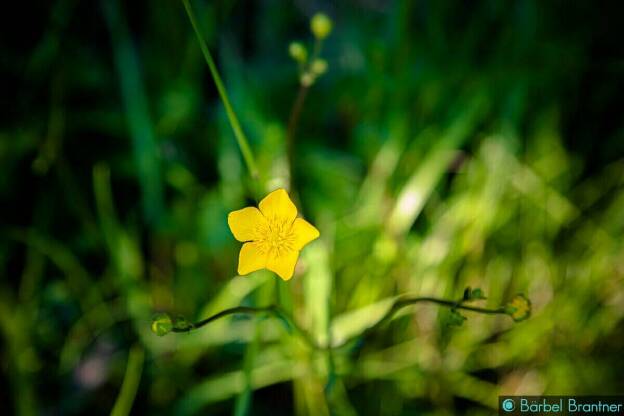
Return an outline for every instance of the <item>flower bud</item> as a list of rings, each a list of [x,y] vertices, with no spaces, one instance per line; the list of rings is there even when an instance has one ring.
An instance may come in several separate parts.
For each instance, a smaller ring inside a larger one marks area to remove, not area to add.
[[[296,61],[300,63],[305,63],[307,59],[307,51],[301,42],[291,42],[289,46],[289,55]]]
[[[530,316],[531,312],[531,301],[521,294],[518,294],[506,305],[505,309],[506,313],[510,315],[514,321],[518,322],[526,319]]]
[[[159,313],[153,316],[151,327],[152,332],[159,336],[164,336],[168,334],[173,328],[173,323],[171,317],[166,313]]]
[[[320,75],[324,74],[327,70],[328,66],[327,61],[323,59],[315,59],[311,64],[310,68],[312,72],[316,75]]]
[[[301,85],[307,87],[311,86],[314,82],[315,80],[315,76],[309,72],[306,72],[301,75],[300,80]]]
[[[326,38],[330,33],[332,29],[333,24],[330,18],[326,15],[322,13],[316,13],[311,20],[311,30],[314,35],[317,39],[322,40]]]

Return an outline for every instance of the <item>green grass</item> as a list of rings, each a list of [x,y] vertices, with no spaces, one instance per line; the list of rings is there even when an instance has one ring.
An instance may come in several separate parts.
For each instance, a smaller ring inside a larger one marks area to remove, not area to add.
[[[28,415],[45,413],[80,414],[92,409],[102,414],[495,415],[500,394],[621,394],[624,311],[624,173],[621,117],[613,116],[622,65],[610,54],[615,25],[605,25],[591,6],[570,6],[563,19],[559,8],[533,1],[513,3],[479,2],[469,9],[456,2],[400,2],[326,4],[335,28],[319,50],[329,70],[302,90],[298,64],[287,55],[290,42],[301,41],[311,54],[317,46],[308,24],[314,10],[280,2],[172,1],[158,6],[102,1],[97,7],[59,0],[52,7],[37,5],[21,33],[3,49],[7,95],[16,98],[0,124],[0,325],[3,398],[9,413]],[[321,238],[303,249],[294,278],[282,283],[268,270],[236,277],[239,244],[231,235],[226,220],[228,212],[252,205],[273,189],[287,186],[302,215],[321,231]],[[467,287],[480,288],[487,298],[464,304],[495,310],[521,292],[532,301],[532,316],[525,321],[422,302],[400,308],[380,323],[399,295],[459,300]],[[150,331],[152,315],[161,311],[194,323],[230,308],[259,308],[278,305],[282,313],[231,314],[191,331],[159,337]]]

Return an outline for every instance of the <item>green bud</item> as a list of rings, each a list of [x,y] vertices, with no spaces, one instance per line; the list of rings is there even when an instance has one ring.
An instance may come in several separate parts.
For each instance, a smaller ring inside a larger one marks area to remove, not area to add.
[[[328,66],[327,61],[323,59],[315,59],[312,63],[310,67],[311,70],[316,76],[324,74],[327,70]]]
[[[311,86],[314,82],[315,81],[315,77],[312,73],[308,72],[306,72],[301,75],[300,80],[301,85],[307,87]]]
[[[311,30],[314,35],[317,39],[322,40],[326,38],[331,32],[333,24],[330,18],[326,15],[322,13],[316,13],[311,20]]]
[[[307,50],[301,42],[291,42],[289,46],[289,55],[296,61],[302,64],[306,62],[307,58]]]
[[[530,300],[523,295],[518,293],[505,307],[505,312],[511,316],[513,320],[517,322],[522,321],[526,319],[530,316],[531,312],[531,304]]]
[[[159,336],[164,336],[168,334],[173,328],[173,323],[170,316],[166,313],[159,313],[153,316],[151,327],[152,332]]]

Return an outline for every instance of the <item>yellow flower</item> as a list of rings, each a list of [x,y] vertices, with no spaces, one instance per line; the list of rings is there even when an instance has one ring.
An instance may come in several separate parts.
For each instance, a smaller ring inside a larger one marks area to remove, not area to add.
[[[228,215],[228,224],[233,235],[239,241],[244,242],[239,255],[238,274],[243,275],[265,268],[274,272],[285,280],[289,280],[293,275],[300,251],[304,246],[319,237],[319,231],[312,225],[301,218],[297,218],[297,209],[284,189],[277,189],[265,197],[259,204],[259,209],[254,207],[248,207],[232,212]]]

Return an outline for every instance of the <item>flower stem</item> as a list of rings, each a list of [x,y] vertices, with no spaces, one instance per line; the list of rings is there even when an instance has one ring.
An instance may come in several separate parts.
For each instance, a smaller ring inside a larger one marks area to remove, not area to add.
[[[454,309],[461,309],[479,313],[495,315],[510,315],[505,307],[501,307],[493,309],[479,307],[466,305],[461,301],[455,301],[430,297],[398,297],[385,314],[376,322],[361,333],[345,340],[339,344],[320,344],[304,329],[295,322],[293,318],[286,313],[282,308],[276,305],[271,305],[263,307],[249,307],[241,306],[227,309],[198,322],[181,327],[174,327],[171,332],[190,332],[198,329],[214,321],[227,316],[237,314],[258,314],[267,313],[272,315],[288,324],[289,328],[294,329],[311,348],[319,350],[332,350],[341,348],[351,343],[351,342],[372,332],[388,321],[402,308],[419,303],[433,303]]]
[[[294,162],[295,156],[295,144],[294,139],[298,123],[309,87],[304,85],[300,85],[296,98],[291,111],[288,124],[286,141],[287,149],[287,155],[290,172],[290,189],[292,190],[296,189],[295,184],[296,183]]]
[[[239,314],[257,314],[268,313],[273,315],[277,318],[284,320],[288,324],[290,328],[294,329],[309,345],[315,348],[319,348],[306,331],[302,328],[284,311],[279,307],[275,305],[270,305],[263,307],[250,307],[240,306],[226,309],[198,322],[189,324],[183,327],[174,327],[171,331],[180,333],[185,332],[191,332],[219,319],[230,315]]]
[[[298,92],[291,110],[288,123],[286,140],[287,154],[290,172],[290,190],[296,189],[296,180],[294,166],[295,141],[294,140],[297,127],[303,107],[310,85],[307,85],[300,82]],[[300,75],[309,71],[311,63],[315,61],[319,57],[322,47],[322,42],[320,39],[316,39],[312,55],[307,64],[304,66],[300,63]]]
[[[275,305],[280,306],[281,306],[281,302],[280,283],[279,279],[276,275],[274,278],[274,289]]]
[[[192,25],[199,43],[200,48],[202,52],[216,86],[221,99],[225,108],[227,116],[242,154],[248,169],[250,175],[255,181],[258,177],[258,172],[253,154],[247,139],[242,129],[228,97],[228,95],[215,64],[199,28],[194,12],[190,5],[189,0],[182,0],[190,21]]]

